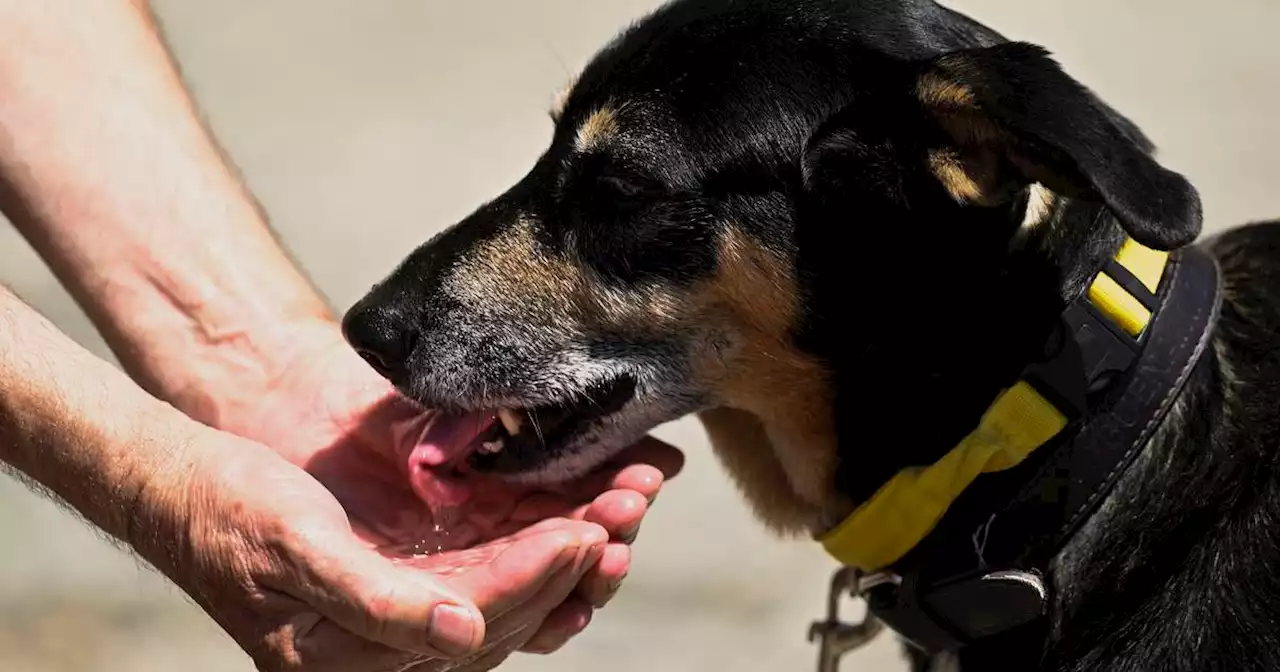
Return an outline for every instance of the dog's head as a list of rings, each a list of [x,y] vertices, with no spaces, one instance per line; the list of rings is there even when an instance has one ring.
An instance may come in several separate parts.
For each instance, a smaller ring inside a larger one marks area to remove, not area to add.
[[[586,67],[554,112],[555,134],[548,149],[519,183],[416,250],[345,316],[347,338],[401,390],[429,407],[501,413],[469,463],[474,469],[529,481],[550,481],[582,474],[661,423],[700,411],[725,446],[735,472],[763,512],[789,496],[797,519],[828,509],[838,490],[836,472],[864,460],[874,481],[926,454],[907,446],[837,444],[835,416],[870,425],[885,394],[933,385],[941,402],[974,372],[1003,371],[1034,338],[1012,338],[989,304],[1039,297],[1051,303],[1062,279],[1018,275],[1010,261],[1029,237],[1027,224],[1047,219],[1051,194],[1097,205],[1112,215],[1049,236],[1084,241],[1114,222],[1146,245],[1167,249],[1193,240],[1201,226],[1198,196],[1186,181],[1156,164],[1141,133],[1066,74],[1040,49],[1012,42],[931,2],[860,0],[677,0],[619,36]],[[980,391],[960,415],[972,422],[995,388]],[[946,427],[911,429],[931,441]],[[875,459],[858,451],[894,454]]]

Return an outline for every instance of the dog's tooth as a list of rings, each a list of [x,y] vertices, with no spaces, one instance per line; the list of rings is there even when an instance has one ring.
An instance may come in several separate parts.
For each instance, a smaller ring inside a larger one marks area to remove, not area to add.
[[[504,446],[504,441],[501,439],[493,441],[483,442],[480,449],[481,453],[490,454],[500,452]]]
[[[519,414],[512,410],[503,408],[496,413],[504,427],[510,435],[515,436],[519,434],[523,424]]]

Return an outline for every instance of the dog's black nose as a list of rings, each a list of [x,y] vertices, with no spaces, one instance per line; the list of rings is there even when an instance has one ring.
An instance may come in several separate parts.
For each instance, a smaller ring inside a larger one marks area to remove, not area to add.
[[[402,378],[407,371],[409,358],[418,340],[418,333],[412,322],[397,311],[383,307],[356,306],[344,316],[342,323],[343,334],[352,347],[374,368],[383,376],[394,382]]]

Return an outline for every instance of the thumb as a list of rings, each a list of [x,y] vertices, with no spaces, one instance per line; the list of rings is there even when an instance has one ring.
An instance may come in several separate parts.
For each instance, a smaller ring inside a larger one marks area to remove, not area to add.
[[[479,651],[485,636],[485,619],[478,607],[471,601],[439,582],[430,571],[395,562],[362,543],[353,535],[327,535],[326,539],[310,546],[314,551],[304,553],[299,565],[304,575],[301,581],[302,598],[322,615],[355,635],[392,648],[438,658],[462,657]]]

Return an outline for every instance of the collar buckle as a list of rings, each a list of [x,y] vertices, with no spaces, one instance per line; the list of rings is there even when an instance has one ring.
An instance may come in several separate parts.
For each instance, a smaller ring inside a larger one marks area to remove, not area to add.
[[[917,648],[931,654],[960,649],[971,642],[1033,623],[1045,614],[1049,603],[1048,588],[1040,572],[1015,569],[990,570],[986,569],[938,582],[927,582],[917,573],[908,573],[900,586],[880,588],[867,596],[869,609],[888,626]]]
[[[1024,370],[1023,378],[1056,407],[1070,420],[1080,419],[1088,413],[1090,396],[1108,388],[1118,377],[1131,370],[1143,350],[1145,331],[1135,337],[1121,331],[1084,295],[1067,306],[1045,345],[1043,359]]]

